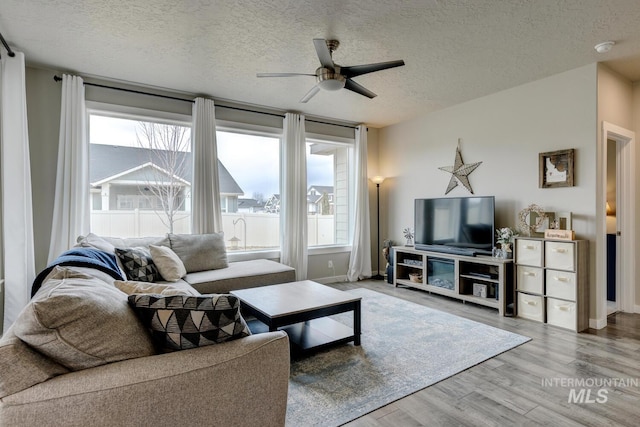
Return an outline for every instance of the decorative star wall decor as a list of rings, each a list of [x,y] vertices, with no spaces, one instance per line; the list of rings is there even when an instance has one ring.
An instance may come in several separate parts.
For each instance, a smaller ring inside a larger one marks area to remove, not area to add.
[[[460,140],[459,138],[455,157],[454,166],[449,166],[439,167],[439,169],[452,174],[452,175],[445,193],[446,195],[460,183],[472,194],[474,193],[469,181],[468,176],[483,162],[478,162],[464,165],[462,158],[460,148]]]

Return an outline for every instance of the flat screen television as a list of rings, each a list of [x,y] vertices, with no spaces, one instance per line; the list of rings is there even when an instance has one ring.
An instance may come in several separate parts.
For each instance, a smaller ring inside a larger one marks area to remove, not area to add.
[[[474,196],[470,197],[452,197],[415,199],[415,221],[414,225],[416,249],[465,255],[473,256],[477,254],[486,255],[491,255],[494,244],[495,224],[495,196]]]

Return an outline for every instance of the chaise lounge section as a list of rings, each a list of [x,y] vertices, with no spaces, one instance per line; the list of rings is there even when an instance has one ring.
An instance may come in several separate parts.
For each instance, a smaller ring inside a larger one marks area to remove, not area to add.
[[[79,237],[77,246],[94,248],[113,253],[115,248],[143,248],[148,249],[152,245],[165,246],[171,248],[185,265],[186,273],[177,283],[188,284],[202,294],[217,293],[227,293],[233,290],[290,282],[295,281],[295,269],[272,260],[260,259],[245,261],[228,262],[222,233],[192,235],[169,234],[163,237],[121,238],[100,237],[93,234]],[[163,279],[159,283],[167,283]]]

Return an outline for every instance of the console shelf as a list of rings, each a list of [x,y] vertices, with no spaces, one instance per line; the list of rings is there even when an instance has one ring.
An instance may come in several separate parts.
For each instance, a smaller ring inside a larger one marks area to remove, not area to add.
[[[394,286],[403,285],[441,295],[455,298],[464,302],[469,302],[497,309],[500,315],[513,315],[512,309],[515,297],[513,283],[514,271],[512,259],[501,259],[488,256],[468,256],[418,250],[412,247],[398,246],[393,248],[394,252]],[[412,281],[410,275],[414,277]]]

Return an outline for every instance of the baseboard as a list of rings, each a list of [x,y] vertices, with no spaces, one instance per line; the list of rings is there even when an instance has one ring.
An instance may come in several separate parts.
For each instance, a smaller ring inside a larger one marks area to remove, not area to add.
[[[319,278],[317,278],[309,279],[322,284],[324,284],[347,281],[346,275],[341,275],[339,276],[334,276]]]
[[[596,329],[602,329],[607,326],[607,319],[605,318],[603,319],[589,319],[589,328]]]

